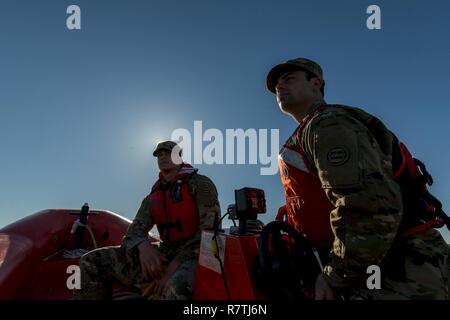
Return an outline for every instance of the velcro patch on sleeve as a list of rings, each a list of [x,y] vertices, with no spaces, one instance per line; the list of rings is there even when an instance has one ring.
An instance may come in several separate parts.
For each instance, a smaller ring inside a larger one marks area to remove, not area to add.
[[[357,133],[341,124],[338,124],[322,128],[318,128],[315,135],[315,152],[316,156],[315,163],[323,188],[332,189],[352,188],[360,186],[361,180],[361,172],[359,160],[358,139]]]

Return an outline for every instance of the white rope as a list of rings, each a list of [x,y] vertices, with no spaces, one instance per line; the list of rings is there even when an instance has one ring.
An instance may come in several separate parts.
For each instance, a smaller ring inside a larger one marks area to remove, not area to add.
[[[78,227],[85,227],[88,231],[91,237],[94,247],[95,248],[97,248],[97,244],[92,230],[90,226],[86,224],[81,223],[79,220],[80,219],[77,219],[72,226],[71,230],[71,234],[75,233]]]
[[[78,227],[83,227],[87,229],[90,235],[95,249],[97,248],[97,244],[92,230],[90,226],[82,223],[81,223],[78,218],[73,224],[71,230],[71,234],[75,233]],[[63,254],[63,257],[67,259],[79,258],[83,255],[88,252],[88,250],[81,248],[76,248],[78,249],[70,250],[65,250]]]
[[[324,267],[321,261],[320,257],[316,248],[314,247],[313,246],[312,250],[319,265],[322,271],[324,270]]]

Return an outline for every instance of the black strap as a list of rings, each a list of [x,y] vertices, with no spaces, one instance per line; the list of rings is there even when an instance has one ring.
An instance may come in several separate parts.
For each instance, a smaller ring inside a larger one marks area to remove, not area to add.
[[[433,179],[432,177],[427,170],[425,164],[419,160],[415,158],[413,158],[416,167],[419,167],[421,174],[421,178],[423,181],[425,186],[425,184],[428,184],[430,187],[433,183]]]
[[[426,189],[423,193],[423,195],[424,199],[435,207],[436,211],[436,216],[442,220],[445,224],[448,229],[449,231],[450,229],[450,219],[447,215],[443,210],[442,207],[442,203],[430,193]]]

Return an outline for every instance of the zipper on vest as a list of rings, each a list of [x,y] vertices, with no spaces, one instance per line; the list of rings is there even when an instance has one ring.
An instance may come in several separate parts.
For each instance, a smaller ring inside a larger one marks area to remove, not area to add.
[[[166,190],[168,189],[163,189],[163,194],[164,202],[163,200],[164,208],[164,212],[166,219],[166,224],[170,223],[169,222],[167,209],[166,196]],[[170,229],[166,229],[167,235],[167,242],[171,241],[170,240]]]

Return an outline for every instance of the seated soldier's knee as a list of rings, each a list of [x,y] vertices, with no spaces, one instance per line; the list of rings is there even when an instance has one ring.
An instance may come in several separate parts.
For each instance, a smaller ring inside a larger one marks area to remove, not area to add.
[[[93,260],[93,256],[92,251],[90,252],[88,252],[81,256],[80,261],[80,267],[83,264],[92,262]]]
[[[97,253],[96,250],[95,250],[87,253],[82,256],[79,263],[80,269],[85,271],[87,270],[91,270],[97,266],[98,262],[98,258],[99,258]]]

